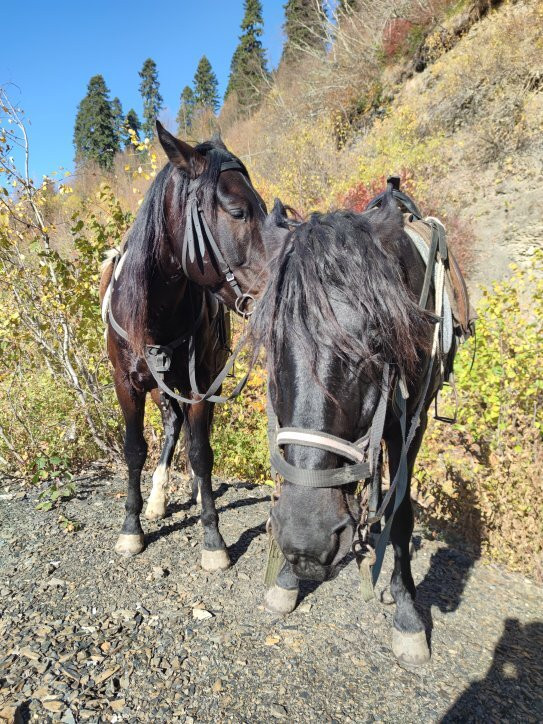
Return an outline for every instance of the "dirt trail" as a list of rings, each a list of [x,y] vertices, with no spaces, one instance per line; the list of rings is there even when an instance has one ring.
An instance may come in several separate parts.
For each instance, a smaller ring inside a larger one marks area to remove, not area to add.
[[[235,565],[226,573],[210,575],[199,569],[201,527],[183,486],[178,490],[166,520],[146,525],[147,550],[133,561],[119,560],[112,551],[122,514],[124,484],[120,478],[104,479],[99,472],[78,483],[79,497],[66,505],[66,513],[80,522],[83,529],[71,535],[58,532],[55,513],[36,513],[34,497],[2,496],[0,518],[0,714],[20,721],[113,722],[267,722],[274,720],[305,722],[430,722],[481,721],[535,722],[543,720],[543,590],[522,577],[479,562],[418,530],[414,572],[420,603],[431,631],[432,661],[416,672],[399,668],[390,650],[393,607],[374,602],[364,605],[357,592],[357,569],[351,560],[336,579],[319,586],[305,586],[299,607],[288,619],[275,618],[261,609],[267,540],[264,525],[268,510],[267,489],[241,484],[215,483],[221,528]],[[378,593],[390,577],[391,557],[388,551]]]

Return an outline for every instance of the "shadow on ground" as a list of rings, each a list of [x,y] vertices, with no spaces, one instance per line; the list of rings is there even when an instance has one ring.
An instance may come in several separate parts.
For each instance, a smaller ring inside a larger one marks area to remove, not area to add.
[[[516,619],[506,619],[502,636],[496,647],[492,664],[484,679],[472,683],[453,705],[442,719],[440,724],[452,724],[456,722],[543,722],[543,622],[536,622],[523,625]]]
[[[432,606],[437,607],[442,614],[453,613],[460,606],[465,589],[476,561],[480,558],[483,536],[481,514],[472,491],[465,485],[461,485],[463,481],[459,481],[463,491],[461,506],[449,505],[448,517],[450,522],[444,527],[441,520],[435,521],[426,514],[422,516],[426,525],[435,530],[439,530],[441,539],[445,542],[446,546],[441,547],[431,556],[429,568],[424,578],[417,588],[417,606],[424,620],[430,645],[433,629]],[[469,519],[469,542],[465,542],[462,534],[463,528]],[[416,551],[420,546],[420,538],[414,537],[413,542]]]

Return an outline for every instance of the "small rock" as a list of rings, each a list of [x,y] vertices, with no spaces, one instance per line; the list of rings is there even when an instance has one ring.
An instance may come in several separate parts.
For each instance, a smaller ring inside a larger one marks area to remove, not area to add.
[[[309,602],[305,602],[298,606],[297,609],[300,613],[309,613],[313,605]]]
[[[76,721],[72,712],[68,707],[64,713],[61,719],[61,721],[65,724],[76,724]]]
[[[217,679],[212,686],[212,689],[213,693],[218,693],[222,691],[223,687],[221,679]]]
[[[48,581],[44,583],[44,587],[50,587],[54,588],[58,587],[62,587],[66,586],[66,581],[55,577],[51,577]]]
[[[112,709],[117,712],[122,711],[125,707],[126,704],[125,699],[116,699],[109,702]]]
[[[93,679],[96,686],[98,686],[104,682],[116,673],[120,667],[116,666],[118,667],[107,669]]]
[[[57,699],[49,701],[42,701],[42,705],[47,711],[54,712],[58,712],[62,711],[65,707],[64,703]]]
[[[205,609],[197,608],[193,608],[192,613],[194,619],[199,620],[205,620],[213,617],[213,614],[209,611]]]
[[[270,708],[270,714],[275,718],[281,718],[286,717],[287,713],[287,709],[282,705],[275,703],[273,703]]]
[[[165,568],[161,566],[154,566],[152,570],[153,576],[156,580],[157,579],[163,578],[169,575],[169,571]]]

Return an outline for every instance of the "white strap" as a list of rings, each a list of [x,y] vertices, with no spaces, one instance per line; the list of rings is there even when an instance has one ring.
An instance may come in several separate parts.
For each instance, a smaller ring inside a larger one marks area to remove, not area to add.
[[[364,462],[366,457],[364,453],[352,444],[346,441],[341,441],[331,436],[315,432],[287,431],[282,431],[277,433],[276,443],[280,446],[287,444],[300,444],[310,446],[317,446],[322,447],[332,452],[336,452],[341,455],[356,462]]]

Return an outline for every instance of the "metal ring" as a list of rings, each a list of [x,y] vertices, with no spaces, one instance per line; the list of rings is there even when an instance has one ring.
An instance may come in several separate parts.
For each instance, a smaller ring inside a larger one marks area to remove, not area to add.
[[[250,294],[246,293],[236,298],[235,303],[235,311],[241,316],[245,318],[249,317],[253,314],[254,310],[255,298]],[[243,310],[246,305],[249,307],[247,310]]]

